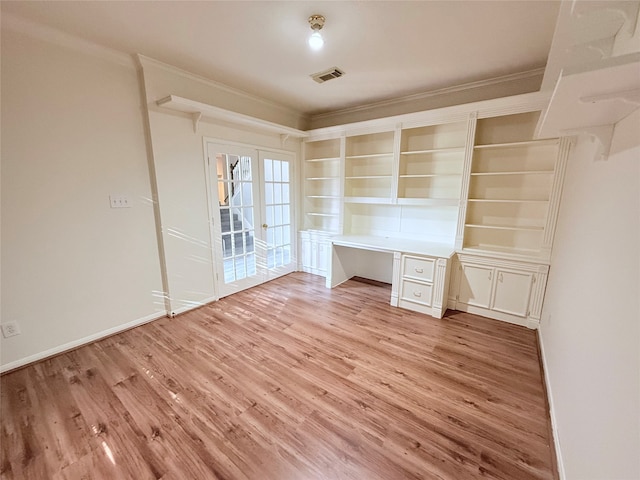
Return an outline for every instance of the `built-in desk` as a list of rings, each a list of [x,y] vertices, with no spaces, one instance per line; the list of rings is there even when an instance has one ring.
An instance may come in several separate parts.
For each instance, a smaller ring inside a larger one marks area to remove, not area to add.
[[[391,256],[391,277],[392,291],[390,305],[417,311],[441,318],[446,310],[451,259],[455,252],[454,246],[450,245],[406,239],[370,236],[332,236],[330,242],[331,248],[327,276],[327,287],[332,288],[359,274],[362,260],[360,253],[356,255],[353,250],[387,253]]]

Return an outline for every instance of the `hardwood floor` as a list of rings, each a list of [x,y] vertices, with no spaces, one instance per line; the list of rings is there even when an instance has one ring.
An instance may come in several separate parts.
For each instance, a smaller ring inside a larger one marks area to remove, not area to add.
[[[451,312],[442,320],[388,306],[389,289],[352,280],[331,291],[325,288],[323,278],[297,272],[172,319],[162,319],[2,376],[1,471],[2,479],[263,479],[290,480],[498,479],[513,480],[554,479],[546,406],[534,331],[460,312]]]

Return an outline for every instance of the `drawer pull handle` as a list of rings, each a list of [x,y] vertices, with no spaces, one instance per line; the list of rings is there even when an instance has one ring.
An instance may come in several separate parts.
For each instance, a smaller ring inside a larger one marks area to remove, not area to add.
[[[418,273],[423,273],[423,268],[414,267],[415,272]]]
[[[416,297],[421,297],[422,293],[419,291],[414,291],[413,294]]]

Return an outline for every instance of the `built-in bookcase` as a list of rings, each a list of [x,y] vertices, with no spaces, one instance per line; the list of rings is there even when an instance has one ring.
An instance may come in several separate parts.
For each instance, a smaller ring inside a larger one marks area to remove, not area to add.
[[[454,244],[459,251],[513,259],[549,262],[568,143],[566,139],[533,140],[540,111],[529,112],[479,118],[473,111],[466,120],[437,124],[403,126],[398,124],[386,131],[350,134],[348,130],[335,132],[336,138],[307,141],[305,145],[304,229],[336,234],[350,234],[419,239]]]
[[[394,175],[394,131],[346,137],[344,188],[345,202],[366,203],[391,203],[395,191],[393,183]]]
[[[362,123],[313,131],[306,144],[305,169],[305,231],[301,231],[302,269],[323,275],[333,271],[324,264],[333,260],[331,235],[343,235],[333,241],[390,246],[391,250],[409,242],[444,245],[456,251],[450,271],[445,261],[442,286],[448,288],[448,306],[534,328],[540,320],[565,169],[571,141],[567,138],[535,139],[534,132],[544,103],[537,101],[525,104],[483,103],[461,115],[458,108],[423,116],[424,124],[411,115],[404,125],[397,116],[390,120],[387,131],[381,122]],[[394,260],[398,305],[411,309],[417,298],[432,312],[429,281],[417,281],[403,268],[401,276]],[[385,265],[360,252],[357,262],[371,278],[382,280]],[[410,272],[425,268],[411,264]],[[429,264],[427,257],[416,260]]]
[[[546,140],[533,140],[533,133],[538,120],[539,111],[477,120],[468,194],[463,247],[467,249],[497,253],[536,257],[544,256],[547,248],[545,231],[551,228],[548,215],[554,187],[559,154],[560,141],[556,139]]]
[[[467,128],[466,122],[403,129],[401,133],[398,179],[397,203],[412,205],[458,205],[460,197],[464,159]]]
[[[309,142],[305,144],[304,184],[304,229],[334,233],[338,233],[340,228],[340,214],[342,197],[341,190],[341,168],[342,170],[340,138]]]

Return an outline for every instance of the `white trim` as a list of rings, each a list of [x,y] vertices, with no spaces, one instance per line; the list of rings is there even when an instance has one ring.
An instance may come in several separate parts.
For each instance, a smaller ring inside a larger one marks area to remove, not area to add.
[[[170,95],[155,101],[157,106],[194,115],[193,119],[194,123],[194,132],[197,133],[199,120],[203,117],[217,120],[221,120],[245,126],[252,127],[258,130],[296,137],[305,137],[308,135],[303,131],[290,127],[236,112],[193,100],[174,95]]]
[[[513,324],[525,327],[534,330],[539,328],[539,324],[536,320],[529,317],[522,317],[511,314],[504,313],[499,311],[483,307],[466,304],[458,300],[454,307],[448,307],[455,310],[473,314]]]
[[[299,111],[278,103],[250,94],[246,92],[227,85],[187,71],[174,66],[140,54],[136,55],[139,64],[143,69],[147,66],[152,66],[183,77],[223,91],[264,105],[272,109],[276,109],[288,114],[297,116],[303,123],[308,122],[308,116]]]
[[[118,326],[78,339],[39,353],[25,357],[21,359],[0,366],[0,373],[4,373],[27,365],[65,352],[105,338],[113,335],[167,316],[166,312],[157,312],[152,314]]]
[[[518,95],[498,98],[411,113],[397,115],[327,127],[323,127],[306,131],[308,141],[319,139],[336,138],[342,135],[354,135],[394,129],[400,124],[400,128],[411,128],[446,123],[450,123],[467,121],[471,113],[476,113],[478,119],[528,112],[538,110],[544,110],[548,104],[551,92],[534,92]]]
[[[2,12],[2,29],[10,30],[50,43],[77,51],[104,60],[129,68],[136,69],[136,63],[134,57],[130,55],[114,49],[97,44],[62,31],[56,28],[32,21],[10,13]]]
[[[537,335],[540,348],[541,361],[542,361],[543,376],[545,383],[549,408],[549,414],[551,423],[552,435],[555,449],[558,472],[560,480],[566,480],[566,476],[560,446],[559,436],[557,428],[557,423],[554,406],[553,397],[549,375],[549,370],[547,364],[542,335],[541,327],[539,326]]]
[[[512,81],[527,79],[544,75],[545,67],[535,69],[526,71],[492,78],[423,92],[357,106],[311,115],[311,122],[318,120],[335,116],[351,114],[386,107],[392,107],[404,103],[414,103],[428,98],[441,96],[447,94],[463,92],[474,89],[497,85]]]
[[[175,310],[171,310],[168,315],[168,316],[172,318],[183,313],[196,309],[213,302],[218,300],[217,296],[209,297],[200,301],[195,301],[189,302],[189,305],[183,307]],[[215,291],[215,286],[214,289]]]

